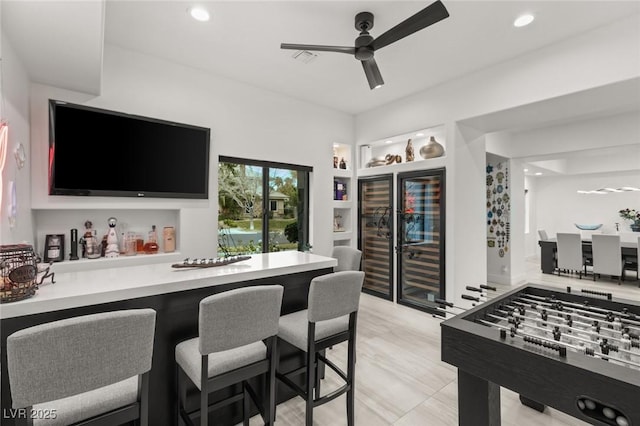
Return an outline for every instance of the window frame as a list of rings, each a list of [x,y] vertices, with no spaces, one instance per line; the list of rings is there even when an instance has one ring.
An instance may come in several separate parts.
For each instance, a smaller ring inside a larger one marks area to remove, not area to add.
[[[298,245],[298,250],[302,251],[309,246],[310,199],[309,201],[311,174],[314,168],[310,166],[251,159],[226,156],[220,155],[218,158],[218,168],[220,163],[231,163],[262,168],[262,201],[261,205],[262,209],[262,228],[261,235],[263,243],[262,248],[262,253],[269,253],[269,216],[271,212],[270,208],[268,191],[269,185],[269,169],[283,169],[292,170],[298,172],[298,184],[303,183],[304,192],[298,201],[302,201],[302,210],[298,205],[298,232],[299,236]],[[301,216],[300,212],[307,213]],[[219,187],[218,189],[218,199],[219,197]]]

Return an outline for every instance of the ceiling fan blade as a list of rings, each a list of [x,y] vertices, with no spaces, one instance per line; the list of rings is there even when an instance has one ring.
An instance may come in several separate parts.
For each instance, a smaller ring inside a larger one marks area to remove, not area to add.
[[[364,71],[368,81],[369,85],[372,90],[384,85],[384,81],[381,75],[380,71],[374,58],[369,58],[371,59],[361,61],[363,66]]]
[[[438,0],[394,27],[384,33],[372,41],[369,45],[374,51],[386,46],[438,22],[443,19],[447,18],[449,14],[442,2]]]
[[[296,44],[282,43],[280,47],[283,49],[298,50],[319,51],[338,52],[338,53],[355,54],[355,47],[337,46],[315,45]]]

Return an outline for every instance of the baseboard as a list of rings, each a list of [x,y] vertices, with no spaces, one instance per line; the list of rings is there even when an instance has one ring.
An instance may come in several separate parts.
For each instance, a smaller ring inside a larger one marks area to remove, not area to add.
[[[526,281],[526,274],[522,274],[515,276],[506,275],[488,274],[487,277],[487,282],[495,283],[499,284],[512,285],[524,284]]]

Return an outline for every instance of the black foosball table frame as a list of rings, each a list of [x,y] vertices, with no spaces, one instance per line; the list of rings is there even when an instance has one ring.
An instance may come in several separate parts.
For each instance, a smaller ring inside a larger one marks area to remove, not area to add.
[[[640,352],[637,333],[640,329],[640,302],[614,298],[609,294],[586,291],[564,290],[532,284],[527,284],[446,320],[441,323],[442,340],[441,344],[442,360],[458,368],[458,395],[459,425],[464,426],[500,425],[500,386],[519,393],[522,403],[540,411],[548,406],[595,425],[640,426]],[[592,321],[592,329],[603,336],[615,335],[614,329],[623,330],[618,334],[632,343],[625,351],[618,345],[619,341],[598,338],[594,349],[588,345],[575,345],[560,336],[527,333],[537,327],[549,327],[568,334],[574,318],[581,323]],[[555,328],[551,317],[546,324],[547,315],[565,319],[565,326]],[[531,323],[531,329],[524,325],[525,318],[539,318]]]

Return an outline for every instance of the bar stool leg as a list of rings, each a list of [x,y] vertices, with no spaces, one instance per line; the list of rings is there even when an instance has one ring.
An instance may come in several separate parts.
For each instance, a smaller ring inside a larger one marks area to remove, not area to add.
[[[243,395],[243,426],[249,426],[250,412],[250,397],[247,388],[248,385],[246,381],[242,381]]]
[[[315,359],[316,357],[315,370],[315,398],[320,398],[321,386],[321,362],[319,358],[317,353]],[[324,355],[324,351],[322,351],[321,354]]]
[[[275,423],[276,411],[276,374],[278,359],[278,352],[277,337],[272,337],[270,343],[270,360],[267,387],[268,402],[265,408],[266,412],[265,415],[267,426],[271,426]]]
[[[350,319],[350,323],[351,335],[348,342],[348,356],[347,373],[348,383],[350,384],[350,388],[347,392],[346,405],[347,403],[347,422],[348,426],[354,426],[355,424],[354,416],[355,404],[355,369],[356,337],[355,333],[356,325],[356,319],[355,314],[351,314]]]
[[[306,426],[312,426],[313,424],[314,393],[315,379],[315,358],[316,360],[315,342],[313,339],[315,335],[315,323],[309,322],[307,335],[308,337],[307,351],[306,370]]]
[[[208,426],[208,373],[208,355],[204,355],[206,356],[202,356],[201,367],[201,384],[200,407],[200,426]]]

